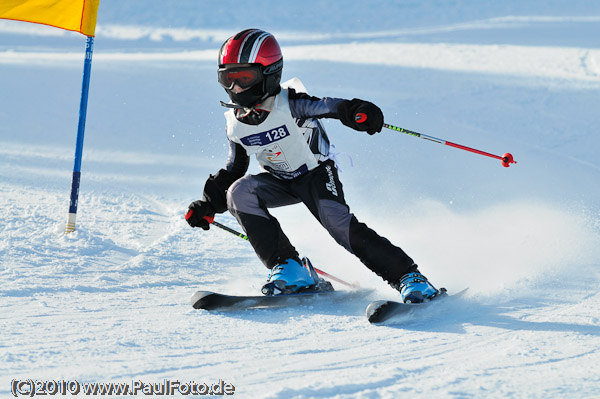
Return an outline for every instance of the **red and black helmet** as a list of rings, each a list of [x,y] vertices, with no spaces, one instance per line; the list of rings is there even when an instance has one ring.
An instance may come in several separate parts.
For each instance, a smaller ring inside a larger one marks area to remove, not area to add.
[[[218,81],[224,87],[230,98],[236,104],[247,107],[255,106],[268,97],[277,94],[280,90],[280,85],[283,63],[282,53],[279,45],[273,34],[257,29],[247,29],[226,40],[220,48],[218,62]],[[236,85],[245,90],[240,93],[235,93],[231,90]]]

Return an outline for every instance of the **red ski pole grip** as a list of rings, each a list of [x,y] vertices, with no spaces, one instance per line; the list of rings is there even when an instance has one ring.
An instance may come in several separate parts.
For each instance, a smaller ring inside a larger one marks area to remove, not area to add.
[[[204,216],[205,221],[206,219],[211,225],[214,221],[214,216],[210,217],[208,216]]]
[[[358,123],[364,123],[367,119],[367,115],[364,113],[359,113],[355,114],[355,122]]]

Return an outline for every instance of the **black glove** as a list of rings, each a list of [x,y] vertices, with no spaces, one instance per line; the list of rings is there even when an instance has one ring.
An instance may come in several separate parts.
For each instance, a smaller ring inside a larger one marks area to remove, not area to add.
[[[199,200],[191,203],[186,211],[185,218],[188,223],[191,227],[199,227],[205,230],[209,230],[210,224],[208,220],[204,218],[205,216],[210,217],[214,217],[214,209],[209,203]]]
[[[373,103],[355,98],[355,99],[341,102],[338,106],[338,113],[340,121],[345,125],[359,131],[365,131],[371,135],[381,131],[383,126],[384,120],[383,114],[380,108]]]

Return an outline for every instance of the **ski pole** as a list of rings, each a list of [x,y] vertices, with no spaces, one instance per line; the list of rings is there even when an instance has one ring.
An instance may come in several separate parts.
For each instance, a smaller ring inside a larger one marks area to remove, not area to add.
[[[511,163],[517,163],[513,157],[511,153],[506,153],[502,156],[496,155],[472,148],[437,138],[413,131],[385,123],[384,122],[383,127],[402,133],[449,146],[474,153],[482,155],[501,160],[501,164],[505,167],[509,167]]]
[[[249,241],[248,237],[244,234],[228,227],[214,220],[214,216],[212,217],[205,216],[204,219],[208,221],[209,223],[241,238],[245,240]],[[317,268],[313,266],[314,270],[319,274],[329,278],[337,282],[352,288],[357,288],[357,284],[348,283],[336,277]]]
[[[222,229],[239,237],[245,240],[249,241],[248,237],[244,234],[228,227],[218,222],[214,221],[214,217],[204,217],[208,222]]]
[[[502,166],[509,167],[511,163],[517,163],[514,159],[512,154],[506,153],[502,156],[496,155],[472,148],[430,136],[417,132],[384,123],[382,127],[412,136],[420,138],[442,144],[463,150],[482,155],[501,160]],[[363,123],[368,119],[365,113],[357,113],[354,120],[358,123]]]

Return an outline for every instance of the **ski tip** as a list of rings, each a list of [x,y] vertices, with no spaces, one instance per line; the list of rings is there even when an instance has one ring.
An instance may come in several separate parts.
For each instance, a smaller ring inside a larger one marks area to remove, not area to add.
[[[207,301],[207,297],[208,297],[215,294],[214,293],[209,291],[197,291],[197,292],[193,294],[190,300],[190,303],[194,309],[210,309],[209,302]]]
[[[390,300],[379,300],[371,302],[366,309],[366,316],[369,322],[373,324],[381,323],[397,315],[406,313],[415,309],[428,307],[429,305],[448,298],[459,298],[467,292],[468,288],[463,289],[455,294],[447,294],[446,289],[441,288],[438,295],[427,301],[418,303],[406,303]]]
[[[373,324],[379,323],[383,321],[382,314],[382,309],[390,302],[385,300],[380,300],[378,301],[374,301],[369,304],[366,309],[366,316],[368,321]]]

